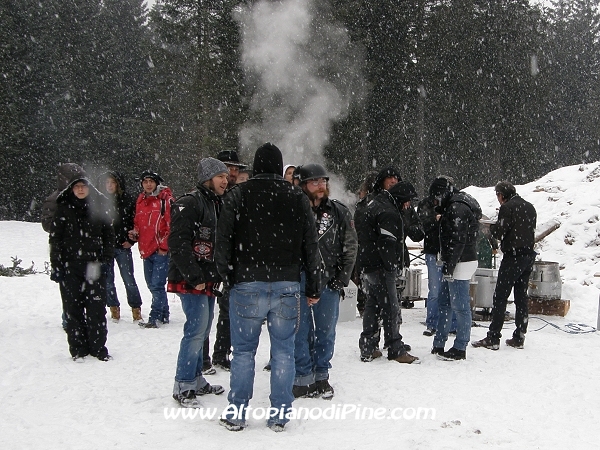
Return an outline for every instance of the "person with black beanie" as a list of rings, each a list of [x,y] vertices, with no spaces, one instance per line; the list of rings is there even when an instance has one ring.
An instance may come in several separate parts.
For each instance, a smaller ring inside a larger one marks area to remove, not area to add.
[[[309,305],[318,302],[320,295],[320,263],[316,225],[308,199],[304,193],[283,178],[283,160],[281,152],[274,144],[266,143],[256,150],[253,166],[253,177],[246,182],[235,186],[226,194],[217,229],[216,260],[218,270],[226,285],[230,286],[230,314],[233,355],[230,381],[229,404],[219,423],[232,431],[239,431],[246,427],[245,411],[253,392],[256,353],[263,320],[267,320],[271,346],[271,401],[267,425],[274,431],[283,431],[294,397],[292,391],[294,376],[294,341],[299,311],[301,270],[306,271],[306,295]]]

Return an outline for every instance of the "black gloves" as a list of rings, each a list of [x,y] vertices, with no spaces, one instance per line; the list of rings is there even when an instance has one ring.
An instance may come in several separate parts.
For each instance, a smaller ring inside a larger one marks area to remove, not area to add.
[[[62,282],[64,279],[64,270],[62,267],[56,266],[52,266],[50,272],[50,279],[55,282],[58,283]]]
[[[340,280],[336,278],[333,278],[328,282],[327,287],[332,290],[336,290],[340,291],[343,290],[344,286],[344,283]]]

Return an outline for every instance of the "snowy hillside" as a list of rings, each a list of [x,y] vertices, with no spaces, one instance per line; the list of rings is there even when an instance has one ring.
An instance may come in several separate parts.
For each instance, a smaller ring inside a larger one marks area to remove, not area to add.
[[[478,449],[487,448],[524,449],[594,449],[598,447],[600,348],[599,333],[568,334],[533,317],[523,351],[502,346],[498,352],[468,347],[466,361],[442,362],[429,353],[432,339],[422,335],[425,312],[423,301],[403,313],[402,335],[423,364],[406,366],[380,359],[370,363],[359,362],[358,339],[361,321],[339,323],[330,381],[337,392],[333,400],[298,399],[293,406],[310,408],[312,417],[292,421],[281,434],[272,433],[260,418],[251,419],[249,428],[237,434],[218,426],[216,418],[167,418],[164,414],[180,414],[171,396],[176,360],[184,319],[178,299],[170,293],[171,323],[157,330],[144,330],[131,323],[122,283],[116,278],[124,319],[118,324],[110,322],[107,346],[115,359],[107,363],[89,359],[83,364],[72,363],[60,321],[61,308],[58,287],[44,273],[18,278],[0,277],[0,342],[3,348],[0,363],[0,449],[91,449],[122,448],[175,449],[192,447],[262,449],[284,444],[288,449]],[[572,300],[568,317],[543,317],[563,329],[571,322],[595,327],[600,281],[594,274],[600,271],[600,163],[562,168],[532,183],[517,187],[517,192],[536,206],[540,225],[557,218],[562,225],[539,244],[540,259],[560,262],[564,298]],[[11,256],[18,256],[27,267],[32,260],[40,271],[48,260],[47,237],[38,223],[0,222],[3,241],[0,264],[11,265]],[[268,358],[268,340],[265,329],[258,354],[253,408],[268,407],[268,373],[260,370]],[[476,197],[487,216],[494,216],[498,205],[492,188],[469,187],[465,190]],[[143,280],[141,260],[135,258],[136,276],[144,300],[143,315],[149,311],[150,295]],[[207,412],[224,410],[227,395],[202,397]],[[206,379],[228,389],[228,373],[220,371]],[[485,337],[487,323],[472,329],[472,340]],[[506,323],[505,336],[512,334],[512,323]],[[370,415],[382,407],[383,419]],[[428,417],[414,418],[427,409]]]

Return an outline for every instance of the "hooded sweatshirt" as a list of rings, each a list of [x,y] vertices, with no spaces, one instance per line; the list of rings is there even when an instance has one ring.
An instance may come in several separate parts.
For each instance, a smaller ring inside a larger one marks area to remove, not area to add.
[[[41,220],[42,227],[46,232],[50,232],[51,225],[57,208],[57,197],[68,185],[71,179],[75,177],[86,178],[86,173],[82,167],[73,163],[67,163],[61,165],[58,170],[57,177],[57,190],[56,190],[46,198],[42,205]]]

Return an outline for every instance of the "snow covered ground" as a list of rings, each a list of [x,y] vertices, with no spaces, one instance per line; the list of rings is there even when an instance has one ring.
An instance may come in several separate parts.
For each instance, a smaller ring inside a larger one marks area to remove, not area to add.
[[[259,412],[244,432],[232,433],[219,426],[217,416],[227,405],[226,395],[204,397],[205,412],[218,411],[214,418],[165,418],[165,412],[177,413],[171,391],[184,318],[178,299],[170,294],[171,323],[158,330],[141,329],[130,321],[122,284],[117,280],[124,318],[119,324],[109,323],[108,347],[114,359],[107,363],[89,359],[82,365],[71,361],[60,319],[61,310],[58,286],[43,273],[19,278],[0,277],[0,344],[0,449],[190,448],[194,447],[255,449],[285,444],[288,448],[429,449],[499,448],[514,449],[598,449],[600,414],[600,337],[598,333],[568,334],[532,318],[525,348],[519,351],[502,345],[500,351],[468,348],[466,361],[444,363],[428,353],[433,339],[422,335],[425,310],[421,301],[411,310],[403,310],[402,334],[422,361],[421,365],[402,365],[382,359],[367,364],[360,362],[357,344],[361,321],[339,323],[331,381],[337,393],[331,403],[320,399],[298,399],[293,406],[311,408],[312,417],[292,421],[281,434],[267,430]],[[560,262],[564,299],[571,299],[571,310],[565,318],[544,317],[560,327],[573,323],[596,327],[600,278],[593,277],[600,269],[600,163],[562,168],[526,185],[516,187],[519,193],[537,207],[539,225],[557,217],[562,226],[539,245],[540,259]],[[37,223],[0,222],[0,233],[3,237],[0,265],[11,265],[11,256],[18,256],[27,267],[32,261],[40,271],[48,259],[47,236]],[[260,370],[268,358],[268,339],[264,331],[258,354],[253,408],[267,407],[269,374]],[[493,189],[470,187],[465,190],[475,196],[488,216],[494,216],[497,204]],[[136,258],[136,274],[144,299],[143,316],[149,311],[150,297],[143,280],[140,260]],[[228,373],[219,371],[207,380],[228,387]],[[487,323],[472,329],[472,340],[485,337]],[[385,418],[367,418],[380,407]],[[513,324],[506,324],[505,337],[510,337]]]

